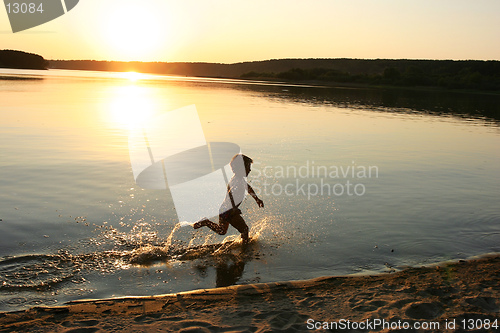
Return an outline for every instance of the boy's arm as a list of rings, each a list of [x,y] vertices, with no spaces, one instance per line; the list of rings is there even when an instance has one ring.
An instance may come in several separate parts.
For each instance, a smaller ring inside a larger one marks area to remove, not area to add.
[[[248,193],[254,198],[259,207],[264,207],[264,204],[262,200],[258,198],[258,197],[252,187],[248,184],[247,185],[248,189]]]

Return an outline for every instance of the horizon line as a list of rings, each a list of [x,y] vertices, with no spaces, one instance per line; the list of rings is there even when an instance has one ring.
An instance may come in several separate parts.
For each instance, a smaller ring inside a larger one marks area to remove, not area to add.
[[[271,61],[290,60],[357,60],[374,61],[378,60],[399,61],[454,61],[458,62],[463,61],[476,61],[493,62],[497,61],[500,62],[500,59],[441,59],[419,58],[358,58],[336,57],[334,58],[272,58],[261,60],[250,60],[234,62],[221,62],[199,61],[153,61],[131,60],[115,60],[81,59],[45,59],[48,61],[84,61],[107,62],[132,63],[176,63],[199,64],[209,64],[232,65],[246,63],[251,63]]]

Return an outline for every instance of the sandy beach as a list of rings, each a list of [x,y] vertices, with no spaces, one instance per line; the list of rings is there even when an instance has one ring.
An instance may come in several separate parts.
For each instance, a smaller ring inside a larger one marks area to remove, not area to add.
[[[450,332],[497,331],[500,320],[500,255],[491,255],[482,258],[417,268],[410,268],[394,273],[369,276],[326,277],[311,280],[241,285],[158,296],[76,301],[59,307],[37,307],[29,310],[10,313],[0,313],[0,332],[265,332],[300,332],[310,330],[326,330],[344,332],[378,331],[431,332]]]

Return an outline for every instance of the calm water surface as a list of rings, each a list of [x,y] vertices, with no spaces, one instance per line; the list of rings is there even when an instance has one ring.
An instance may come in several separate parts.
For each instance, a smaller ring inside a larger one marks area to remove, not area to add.
[[[43,71],[0,70],[0,291],[0,312],[36,306],[59,304],[75,299],[158,294],[236,284],[311,278],[321,276],[395,271],[402,268],[500,251],[500,211],[498,204],[500,189],[499,96],[448,93],[312,87],[212,79],[130,75],[57,70]],[[203,245],[238,239],[233,227],[226,237],[212,234],[208,229],[175,228],[178,220],[170,191],[142,189],[135,184],[130,161],[128,141],[129,132],[157,115],[189,105],[196,105],[206,141],[237,143],[243,152],[254,159],[253,170],[248,179],[266,205],[261,210],[250,197],[241,207],[255,241],[243,252],[238,244],[198,248]]]

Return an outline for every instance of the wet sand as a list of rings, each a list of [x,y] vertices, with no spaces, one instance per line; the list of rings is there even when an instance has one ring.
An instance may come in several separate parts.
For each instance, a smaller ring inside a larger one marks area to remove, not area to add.
[[[430,328],[424,332],[473,332],[472,325],[481,325],[490,327],[480,332],[497,331],[493,325],[500,325],[500,255],[492,255],[483,258],[418,268],[410,268],[399,272],[370,276],[326,277],[311,280],[243,285],[165,295],[71,302],[61,307],[41,307],[10,313],[0,313],[0,332],[225,332],[301,332],[313,328],[327,328],[338,332],[389,331],[419,332],[414,327],[419,326]],[[469,326],[466,331],[461,327],[465,324]]]

